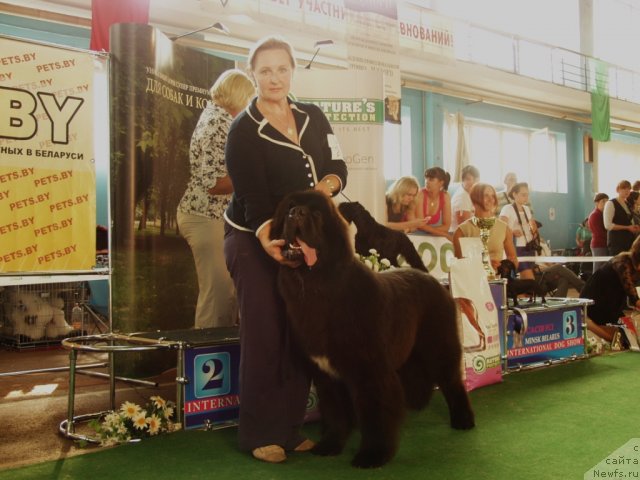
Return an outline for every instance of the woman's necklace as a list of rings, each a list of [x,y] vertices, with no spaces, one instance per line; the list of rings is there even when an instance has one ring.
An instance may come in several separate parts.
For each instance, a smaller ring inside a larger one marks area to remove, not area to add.
[[[267,118],[269,122],[273,124],[276,129],[283,133],[286,132],[286,136],[292,139],[295,139],[295,124],[293,119],[293,115],[288,106],[283,118],[270,111],[266,112],[268,113]]]

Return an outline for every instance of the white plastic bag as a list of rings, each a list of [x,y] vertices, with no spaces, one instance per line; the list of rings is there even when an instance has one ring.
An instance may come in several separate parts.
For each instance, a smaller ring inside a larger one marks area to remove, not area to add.
[[[500,312],[494,301],[483,265],[479,257],[475,256],[470,258],[453,259],[450,268],[450,287],[452,295],[456,300],[459,312],[461,341],[463,345],[465,384],[468,391],[486,385],[502,382],[502,367],[500,353],[499,320]]]

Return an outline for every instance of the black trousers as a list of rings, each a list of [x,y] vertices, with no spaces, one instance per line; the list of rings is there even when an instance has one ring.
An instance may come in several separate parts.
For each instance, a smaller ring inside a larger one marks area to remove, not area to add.
[[[279,265],[265,252],[256,236],[251,232],[245,232],[226,225],[224,247],[225,261],[236,288],[240,313],[240,390],[239,445],[241,449],[249,451],[258,447],[275,444],[291,451],[303,441],[300,431],[304,418],[310,383],[305,361],[294,345],[290,334],[283,301],[277,291],[277,276]]]

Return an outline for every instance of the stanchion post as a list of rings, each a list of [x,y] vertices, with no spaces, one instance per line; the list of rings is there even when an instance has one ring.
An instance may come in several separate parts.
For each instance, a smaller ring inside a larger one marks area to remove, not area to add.
[[[66,433],[69,434],[74,432],[74,411],[75,389],[75,375],[77,356],[77,351],[71,348],[69,355],[69,380],[68,403],[67,418]]]
[[[503,374],[508,373],[508,324],[509,314],[507,292],[506,281],[503,281],[502,286],[503,293],[502,318],[503,327],[502,344],[504,347],[504,352],[501,352],[501,357],[503,364]]]
[[[115,364],[115,353],[112,349],[108,352],[109,374],[109,384],[110,404],[110,408],[113,412],[116,410],[116,387]],[[113,346],[115,342],[113,337],[110,342]]]
[[[582,322],[583,347],[583,356],[586,356],[588,352],[587,351],[588,340],[587,323],[587,304],[584,304],[582,309],[583,313]]]
[[[179,342],[177,351],[176,388],[176,408],[177,422],[181,425],[181,429],[185,429],[184,420],[184,409],[185,387],[186,380],[184,368],[184,342]]]

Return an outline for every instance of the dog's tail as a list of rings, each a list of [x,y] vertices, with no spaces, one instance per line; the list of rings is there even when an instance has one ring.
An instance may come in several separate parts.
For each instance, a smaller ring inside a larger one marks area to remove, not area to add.
[[[410,239],[405,235],[405,245],[402,250],[401,254],[404,258],[407,263],[413,268],[421,270],[428,273],[428,270]]]

